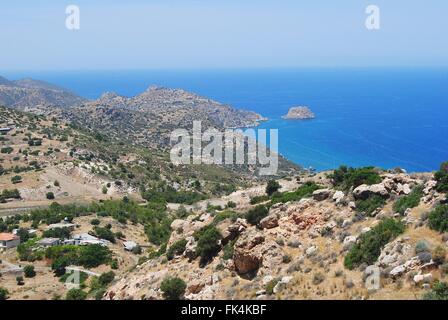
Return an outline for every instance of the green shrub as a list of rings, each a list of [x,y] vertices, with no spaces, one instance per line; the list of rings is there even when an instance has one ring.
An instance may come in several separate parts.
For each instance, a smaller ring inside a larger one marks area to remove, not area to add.
[[[436,230],[440,232],[444,232],[448,230],[448,204],[443,204],[445,205],[438,205],[429,215],[429,222],[428,224],[431,229]]]
[[[80,249],[78,264],[87,268],[93,268],[103,264],[106,264],[110,262],[112,253],[108,248],[100,245],[90,245],[86,246],[82,246]]]
[[[209,261],[218,253],[220,249],[220,245],[218,243],[222,236],[216,227],[212,226],[207,226],[195,233],[194,236],[197,242],[196,253],[201,257],[201,261],[204,263]]]
[[[165,278],[162,282],[160,288],[163,293],[163,297],[167,300],[180,300],[183,296],[185,292],[187,286],[185,282],[181,279],[176,277],[172,278]]]
[[[229,210],[225,210],[225,211],[220,212],[215,215],[213,220],[212,224],[216,226],[219,223],[224,220],[229,219],[233,222],[235,222],[240,215],[237,213],[233,211]]]
[[[409,195],[403,196],[401,197],[394,203],[393,208],[394,211],[403,215],[408,208],[413,208],[419,205],[420,201],[420,200],[423,196],[423,186],[416,186]]]
[[[187,240],[183,239],[182,239],[173,243],[169,248],[167,252],[167,256],[168,260],[172,260],[176,255],[180,255],[185,251],[185,247],[187,243]]]
[[[46,194],[46,198],[50,200],[56,199],[55,198],[55,196],[53,192],[47,192]]]
[[[334,170],[333,174],[330,174],[329,177],[336,188],[346,191],[350,190],[351,188],[355,188],[363,184],[371,185],[381,182],[381,178],[375,168],[371,167],[354,168],[345,166],[340,166],[338,169]]]
[[[446,255],[447,253],[445,248],[441,246],[437,246],[434,250],[432,254],[432,258],[434,262],[438,265],[443,265],[446,259]]]
[[[115,278],[115,273],[112,271],[111,271],[101,274],[99,278],[98,279],[100,285],[102,286],[106,286],[110,284]]]
[[[272,199],[272,204],[279,203],[285,203],[291,201],[298,201],[304,198],[312,196],[312,193],[317,190],[322,188],[321,187],[321,186],[313,182],[306,182],[306,183],[300,186],[297,190],[293,192],[277,193],[273,194]]]
[[[226,205],[227,208],[236,208],[237,204],[236,203],[232,201],[228,201]]]
[[[94,231],[96,235],[98,238],[110,241],[111,243],[115,243],[116,242],[115,235],[110,229],[102,227],[95,226],[94,229]]]
[[[11,147],[2,147],[0,151],[1,153],[6,154],[10,154],[14,149]]]
[[[250,210],[246,213],[246,219],[249,223],[253,225],[257,225],[263,218],[267,216],[269,211],[266,206],[260,205]]]
[[[65,245],[46,248],[45,257],[53,261],[52,265],[52,269],[55,270],[58,275],[65,274],[65,267],[69,265],[74,265],[83,266],[87,268],[93,268],[103,264],[108,264],[111,260],[112,253],[108,248],[97,244],[93,245],[83,246]]]
[[[265,288],[266,292],[268,295],[272,295],[274,293],[274,289],[277,284],[281,280],[277,278],[272,280],[267,283]]]
[[[378,195],[374,194],[372,194],[366,199],[362,199],[356,200],[356,208],[358,212],[363,213],[370,214],[374,212],[377,209],[384,206],[386,202],[384,198]]]
[[[1,198],[2,197],[6,199],[11,199],[9,198],[17,199],[21,199],[21,197],[20,193],[18,189],[11,189],[13,190],[4,189],[1,194]]]
[[[9,293],[7,289],[0,287],[0,301],[5,300],[8,298]]]
[[[43,237],[50,238],[68,239],[70,236],[71,232],[69,228],[52,228],[54,229],[45,230],[43,233]]]
[[[90,224],[94,226],[98,226],[100,224],[100,220],[98,219],[92,219],[90,222]]]
[[[269,180],[266,187],[266,193],[269,197],[270,196],[276,192],[281,188],[280,184],[275,180]]]
[[[345,267],[351,270],[363,263],[370,265],[374,263],[378,258],[381,252],[382,247],[404,232],[405,228],[404,224],[394,219],[385,219],[368,232],[361,235],[358,241],[350,250],[345,257],[344,262]]]
[[[251,198],[250,200],[250,204],[253,205],[267,201],[270,199],[269,196],[265,195],[260,195],[262,196],[256,196]]]
[[[426,300],[448,300],[448,284],[444,282],[438,282],[433,286],[432,290],[424,294],[423,299]]]
[[[223,260],[229,260],[233,258],[234,252],[234,246],[236,242],[236,239],[229,242],[224,246],[223,251]]]
[[[437,186],[436,187],[437,191],[442,192],[448,192],[448,161],[441,164],[440,169],[439,171],[435,173],[435,178],[437,182]]]
[[[430,248],[429,249],[429,244],[424,240],[419,240],[416,244],[414,249],[416,254],[418,254],[424,252],[429,252]]]
[[[35,277],[36,273],[34,267],[35,266],[29,265],[28,265],[23,268],[24,274],[26,278],[31,278]]]
[[[22,181],[22,177],[19,175],[15,175],[17,176],[13,176],[11,179],[11,182],[14,184],[21,183]]]
[[[148,224],[145,225],[145,232],[150,242],[151,242],[157,245],[160,245],[168,241],[169,238],[171,234],[171,222],[172,221],[167,218],[159,222],[155,222]]]
[[[85,300],[87,297],[87,293],[80,289],[77,289],[73,288],[68,291],[66,295],[66,300]]]
[[[179,191],[169,186],[162,187],[158,190],[154,189],[142,192],[142,198],[150,202],[159,201],[164,201],[170,203],[175,203],[191,205],[196,202],[203,200],[207,198],[206,196],[200,193],[193,191]]]

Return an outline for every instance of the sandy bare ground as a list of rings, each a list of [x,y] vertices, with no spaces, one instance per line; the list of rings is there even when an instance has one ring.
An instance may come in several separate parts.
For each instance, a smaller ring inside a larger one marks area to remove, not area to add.
[[[85,169],[68,165],[61,165],[59,166],[47,168],[40,172],[30,172],[22,174],[23,182],[16,184],[11,184],[9,176],[4,176],[0,178],[0,189],[19,189],[22,199],[18,200],[12,200],[6,203],[0,205],[0,216],[5,216],[19,214],[34,209],[45,208],[55,201],[61,204],[68,204],[73,203],[82,205],[91,203],[93,201],[122,198],[125,195],[130,195],[134,198],[140,198],[134,189],[117,189],[112,182],[106,179],[90,173]],[[106,195],[102,191],[102,187],[108,183],[112,183]],[[49,200],[46,196],[48,192],[53,192],[56,199]],[[55,186],[55,181],[59,181],[59,186]]]

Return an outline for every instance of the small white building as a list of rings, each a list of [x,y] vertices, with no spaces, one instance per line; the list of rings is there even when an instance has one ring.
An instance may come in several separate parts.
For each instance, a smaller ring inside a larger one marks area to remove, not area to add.
[[[12,248],[17,247],[20,243],[20,237],[11,233],[0,233],[0,248]]]
[[[125,250],[130,251],[131,251],[135,248],[138,247],[138,244],[133,241],[125,241],[124,243],[123,241],[123,246]]]
[[[87,233],[81,233],[83,234],[74,235],[71,239],[67,240],[64,241],[64,244],[81,245],[91,245],[98,244],[102,246],[107,246],[111,243],[109,241],[102,239],[100,239]]]
[[[60,222],[62,223],[57,223],[49,225],[47,228],[47,230],[55,229],[60,228],[67,228],[71,231],[73,231],[74,230],[76,225],[71,223],[65,222]]]
[[[49,247],[56,246],[60,244],[60,239],[58,238],[43,238],[36,243],[39,245],[45,247]]]

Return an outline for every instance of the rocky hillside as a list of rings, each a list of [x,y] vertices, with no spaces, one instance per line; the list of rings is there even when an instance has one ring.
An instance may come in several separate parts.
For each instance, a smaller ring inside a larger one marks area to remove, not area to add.
[[[448,231],[443,221],[448,215],[445,192],[448,191],[448,172],[446,165],[435,176],[431,173],[409,175],[401,172],[389,172],[371,168],[354,169],[343,167],[333,172],[309,176],[304,175],[280,181],[280,186],[271,181],[265,193],[263,188],[248,190],[235,199],[231,209],[211,208],[195,212],[186,218],[174,220],[171,225],[171,234],[167,246],[149,254],[147,258],[108,289],[103,299],[162,299],[172,294],[167,283],[175,284],[186,299],[415,299],[438,297],[448,270],[446,255],[448,235],[442,233]],[[377,269],[379,288],[366,284]]]
[[[31,79],[23,79],[15,81],[10,81],[0,76],[0,105],[23,109],[28,107],[45,106],[49,106],[65,108],[85,102],[86,100],[64,89],[45,82]]]
[[[149,144],[166,145],[170,134],[174,129],[183,128],[191,129],[193,121],[202,121],[203,128],[214,127],[220,129],[227,128],[256,126],[263,118],[258,114],[253,112],[235,109],[231,107],[183,90],[151,87],[140,95],[129,98],[112,93],[106,93],[99,99],[70,110],[64,111],[63,117],[73,122],[104,132],[113,136],[125,136],[131,141]]]

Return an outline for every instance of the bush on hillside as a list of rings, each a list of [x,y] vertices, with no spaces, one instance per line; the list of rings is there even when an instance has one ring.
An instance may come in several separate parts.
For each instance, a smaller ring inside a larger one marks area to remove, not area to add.
[[[167,256],[168,260],[172,260],[176,255],[180,255],[185,251],[186,243],[187,245],[187,241],[186,239],[182,239],[173,243],[169,248],[167,252]]]
[[[306,183],[297,188],[297,190],[293,192],[275,193],[272,197],[272,204],[279,203],[285,203],[291,201],[298,201],[302,199],[302,198],[311,197],[314,191],[321,189],[321,186],[313,182],[306,182]]]
[[[438,205],[429,215],[429,222],[428,224],[430,228],[437,231],[442,232],[448,231],[448,204],[443,204],[445,205]]]
[[[187,286],[186,283],[181,279],[176,277],[170,278],[172,277],[168,278],[165,278],[162,282],[160,288],[163,293],[163,297],[167,300],[180,300],[183,296],[185,292]]]
[[[333,172],[329,177],[336,188],[346,191],[350,190],[351,188],[355,188],[363,184],[371,185],[376,184],[381,182],[381,178],[377,171],[374,167],[370,167],[354,168],[345,166],[341,166]]]
[[[212,225],[203,228],[194,234],[194,236],[197,242],[196,252],[201,258],[201,263],[205,263],[209,261],[219,252],[220,248],[219,241],[222,237],[218,229]]]
[[[372,194],[366,199],[362,199],[356,200],[356,207],[357,211],[361,213],[370,214],[374,212],[377,209],[384,206],[386,202],[384,198],[378,195],[374,194]]]
[[[425,294],[424,293],[423,300],[448,300],[448,284],[444,282],[437,282],[430,291]]]
[[[248,222],[249,223],[253,225],[257,225],[263,218],[267,216],[269,211],[266,206],[260,205],[250,210],[246,213],[246,219]]]
[[[409,195],[403,196],[401,197],[394,203],[393,208],[394,211],[403,215],[408,208],[413,208],[419,205],[420,201],[420,200],[423,196],[423,186],[418,186],[413,189]]]
[[[448,161],[443,163],[442,163],[440,167],[440,170],[435,173],[435,178],[437,182],[437,186],[436,187],[437,191],[442,192],[448,192]]]
[[[269,197],[270,196],[276,192],[281,188],[280,184],[275,180],[269,180],[266,187],[266,193]]]
[[[385,245],[404,232],[405,228],[404,224],[394,219],[385,219],[370,231],[361,235],[358,241],[349,251],[345,257],[344,262],[345,267],[351,270],[352,269],[364,263],[371,265],[377,260],[381,252],[381,250]]]

